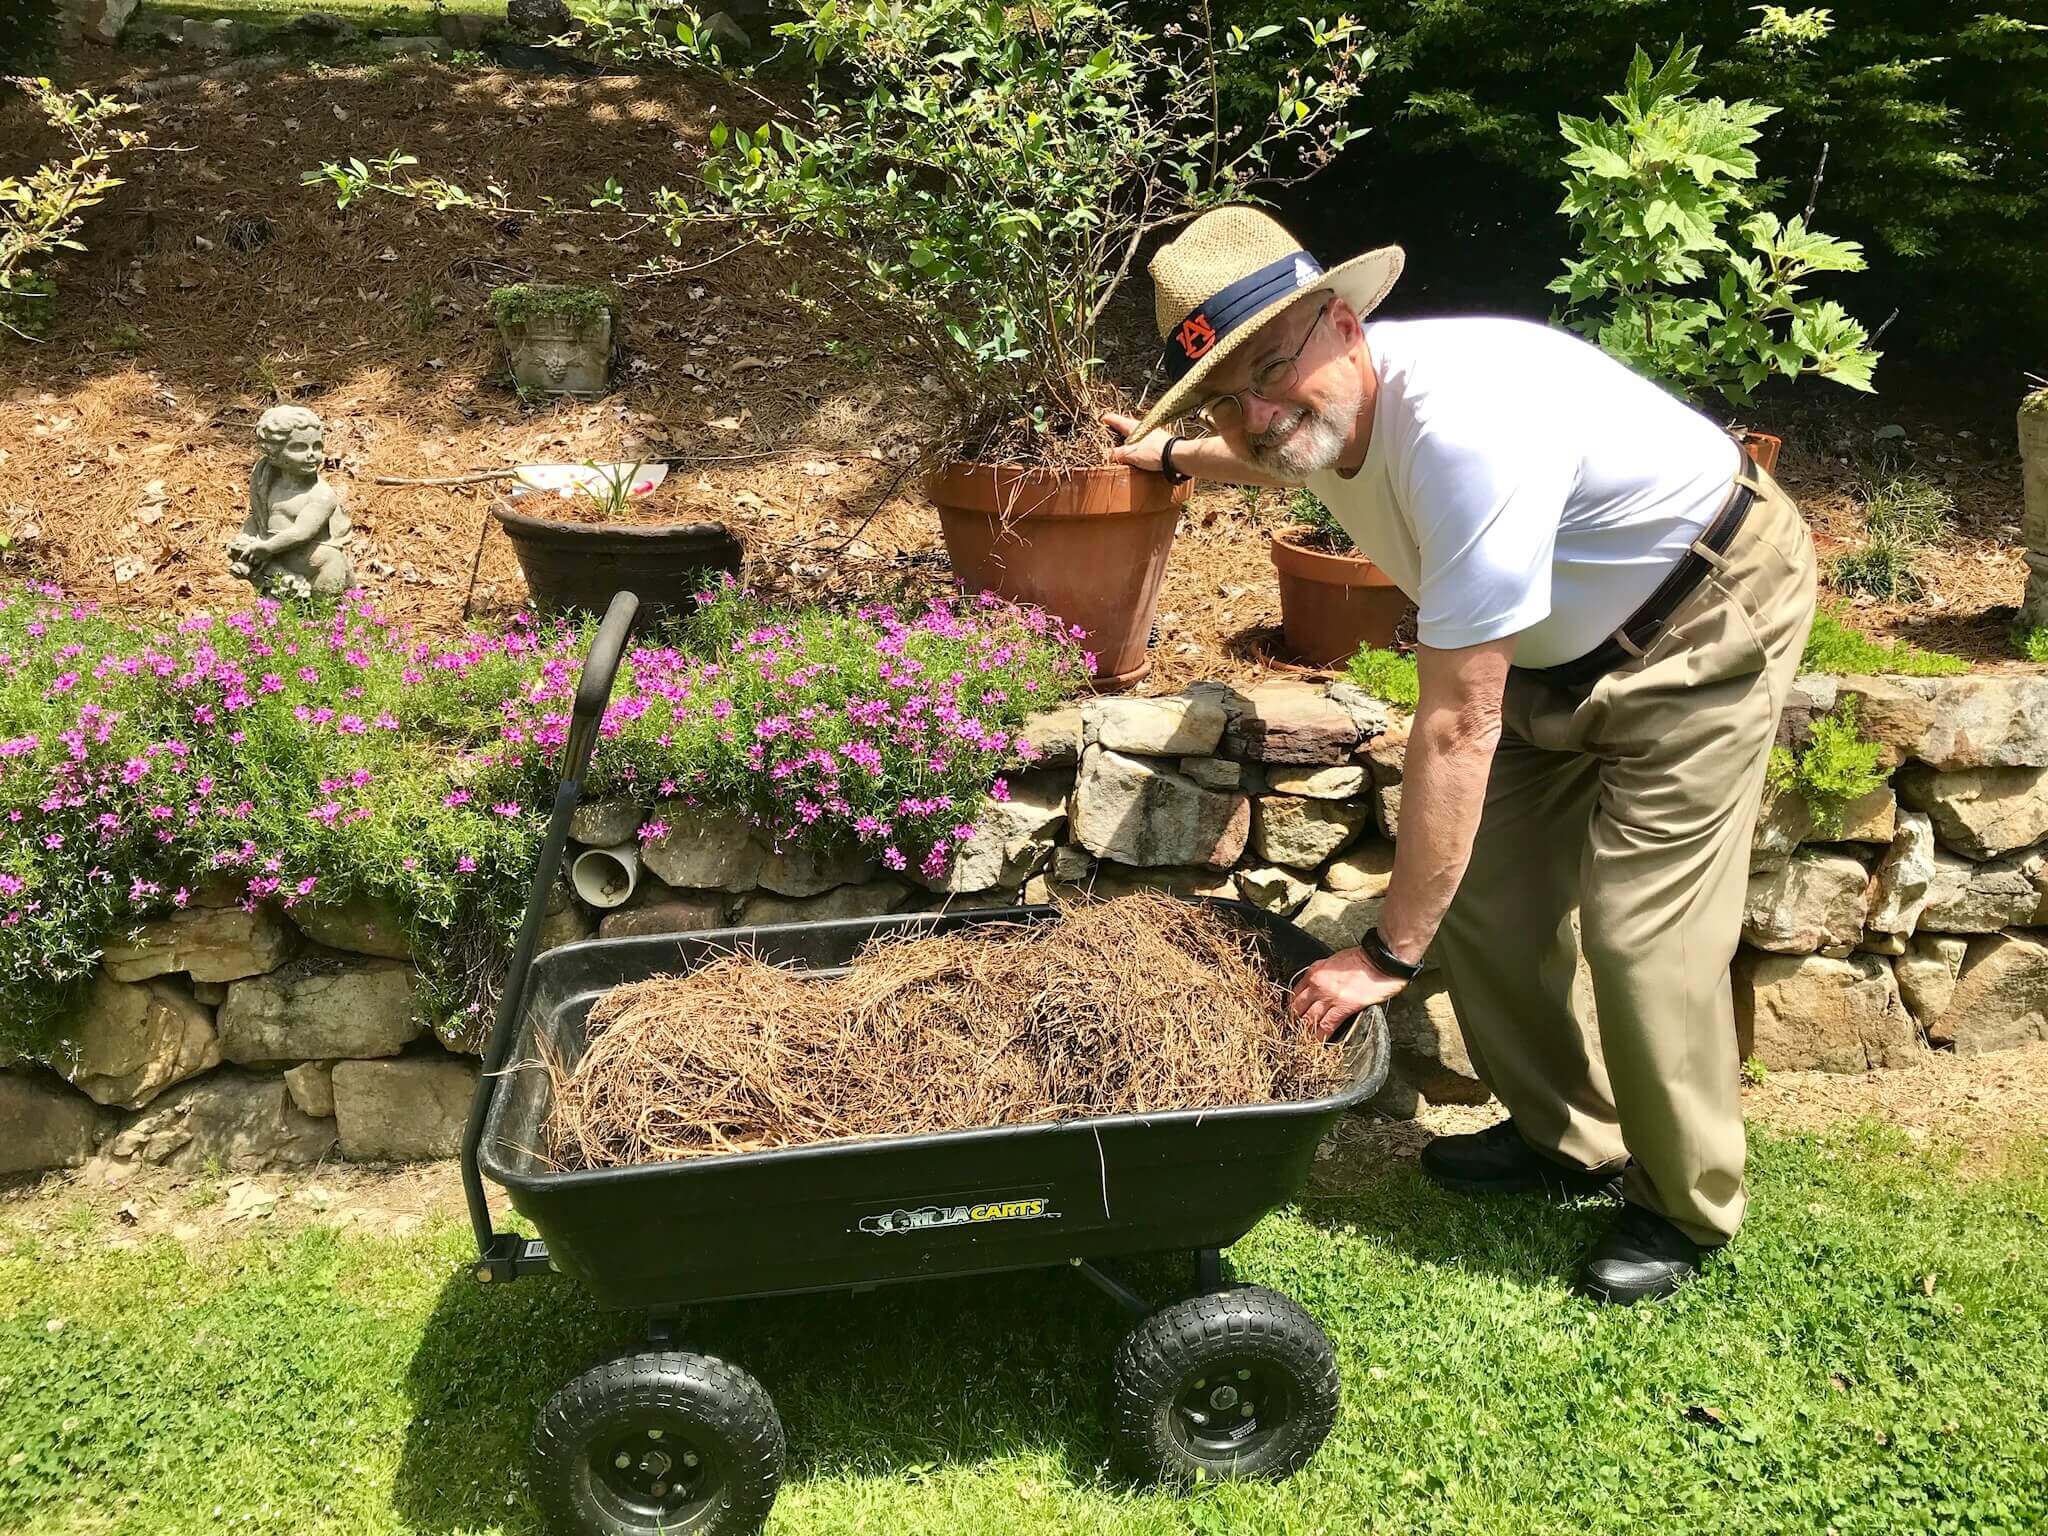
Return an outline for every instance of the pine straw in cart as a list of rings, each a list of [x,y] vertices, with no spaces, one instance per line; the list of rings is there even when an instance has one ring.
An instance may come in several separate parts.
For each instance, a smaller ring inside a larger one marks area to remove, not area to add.
[[[1308,1038],[1287,1018],[1285,981],[1269,974],[1251,933],[1221,912],[1150,893],[1070,907],[1056,923],[999,923],[944,935],[875,939],[842,976],[816,980],[738,952],[687,975],[659,977],[614,988],[592,1008],[589,1045],[572,1071],[549,1059],[554,1101],[546,1136],[549,1160],[562,1169],[618,1166],[818,1143],[1107,1115],[1308,1099],[1332,1092],[1346,1079],[1340,1050]]]

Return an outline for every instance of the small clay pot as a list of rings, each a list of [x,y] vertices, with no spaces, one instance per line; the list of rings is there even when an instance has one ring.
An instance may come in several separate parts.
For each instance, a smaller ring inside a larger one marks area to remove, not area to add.
[[[1410,602],[1385,572],[1361,554],[1326,552],[1309,547],[1303,535],[1291,529],[1274,534],[1270,547],[1281,595],[1284,637],[1291,653],[1313,665],[1332,665],[1346,660],[1366,644],[1384,648],[1392,643]]]
[[[649,526],[586,523],[535,516],[501,500],[490,511],[509,537],[535,601],[542,606],[603,612],[616,592],[629,589],[640,597],[642,621],[689,611],[695,594],[715,585],[719,573],[740,571],[743,546],[724,524],[715,522]]]
[[[1745,431],[1740,434],[1739,440],[1744,450],[1765,474],[1774,475],[1782,448],[1782,438],[1776,435],[1752,431]]]
[[[955,461],[936,472],[927,483],[954,571],[971,590],[990,590],[1011,601],[1038,606],[1085,632],[1085,645],[1096,655],[1095,687],[1103,692],[1128,687],[1150,673],[1149,640],[1175,527],[1191,486],[1170,484],[1163,475],[1120,465],[1057,471]]]

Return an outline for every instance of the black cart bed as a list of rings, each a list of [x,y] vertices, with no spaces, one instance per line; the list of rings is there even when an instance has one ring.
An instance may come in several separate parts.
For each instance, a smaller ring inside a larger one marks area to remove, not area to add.
[[[1057,908],[1037,906],[738,929],[574,944],[540,956],[532,967],[517,1035],[485,1121],[481,1166],[538,1229],[554,1267],[579,1279],[607,1306],[647,1307],[990,1272],[1136,1253],[1226,1248],[1302,1186],[1315,1147],[1334,1119],[1383,1080],[1388,1049],[1383,1028],[1358,1029],[1344,1047],[1352,1081],[1338,1094],[1315,1101],[1092,1118],[918,1136],[854,1141],[600,1170],[554,1172],[536,1154],[551,1098],[539,1051],[544,1041],[566,1066],[580,1058],[590,1007],[610,987],[661,974],[685,973],[744,946],[769,962],[833,975],[871,938],[1056,919]],[[1327,951],[1294,927],[1242,903],[1216,903],[1254,931],[1273,973],[1283,981]]]

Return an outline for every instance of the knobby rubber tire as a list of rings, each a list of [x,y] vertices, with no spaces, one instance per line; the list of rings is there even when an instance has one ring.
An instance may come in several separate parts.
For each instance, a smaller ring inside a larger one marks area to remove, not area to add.
[[[1317,1321],[1292,1298],[1262,1287],[1240,1285],[1166,1306],[1142,1321],[1121,1344],[1113,1364],[1110,1427],[1114,1460],[1128,1476],[1183,1487],[1203,1479],[1284,1479],[1312,1459],[1333,1426],[1339,1402],[1339,1380],[1333,1348]],[[1182,1390],[1221,1361],[1250,1359],[1284,1376],[1293,1390],[1292,1408],[1272,1434],[1246,1454],[1205,1455],[1174,1432],[1173,1420]]]
[[[779,1486],[785,1454],[784,1431],[770,1396],[748,1372],[714,1356],[663,1350],[621,1357],[592,1368],[560,1389],[541,1412],[533,1434],[534,1490],[550,1528],[564,1536],[647,1536],[656,1531],[686,1530],[690,1536],[756,1536],[768,1517]],[[623,1519],[595,1498],[587,1468],[591,1442],[636,1416],[666,1414],[685,1416],[721,1448],[729,1469],[716,1502],[687,1526]]]

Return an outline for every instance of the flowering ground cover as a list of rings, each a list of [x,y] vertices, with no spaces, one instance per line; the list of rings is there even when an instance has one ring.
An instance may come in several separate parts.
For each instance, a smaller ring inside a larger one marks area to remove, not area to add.
[[[294,904],[367,896],[394,904],[423,958],[428,1006],[444,1021],[475,1007],[531,874],[588,635],[587,625],[521,621],[450,644],[416,637],[357,596],[326,612],[274,604],[153,627],[34,586],[0,598],[0,1049],[45,1054],[58,1043],[68,984],[85,976],[110,932],[201,900]],[[744,812],[775,844],[863,845],[886,867],[941,873],[985,794],[1004,794],[1000,773],[1024,716],[1071,693],[1092,663],[1046,616],[983,597],[901,613],[886,605],[780,614],[731,586],[704,596],[688,621],[642,638],[625,659],[601,733],[591,792],[625,789],[646,803]],[[640,835],[668,830],[657,811]]]

